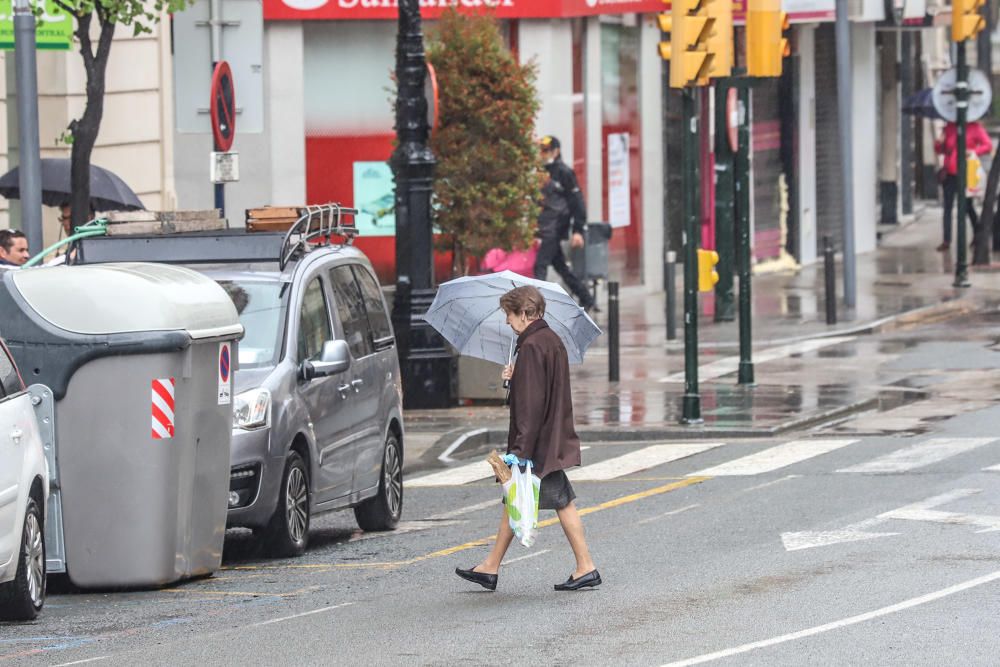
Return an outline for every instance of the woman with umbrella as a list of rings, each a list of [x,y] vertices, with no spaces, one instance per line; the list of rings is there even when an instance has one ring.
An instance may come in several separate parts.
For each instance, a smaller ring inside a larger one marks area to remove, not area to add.
[[[517,336],[517,363],[505,367],[502,379],[510,381],[510,425],[508,437],[508,453],[534,462],[534,473],[541,478],[539,509],[555,509],[575,557],[577,566],[566,582],[554,585],[556,591],[572,591],[601,584],[601,578],[594,564],[584,537],[583,525],[574,503],[575,493],[565,472],[566,468],[581,465],[580,444],[574,425],[567,351],[562,340],[543,318],[547,304],[540,291],[532,285],[523,285],[507,292],[499,299],[507,323]],[[495,591],[500,564],[514,536],[504,511],[494,546],[486,559],[471,569],[456,568],[457,576]]]

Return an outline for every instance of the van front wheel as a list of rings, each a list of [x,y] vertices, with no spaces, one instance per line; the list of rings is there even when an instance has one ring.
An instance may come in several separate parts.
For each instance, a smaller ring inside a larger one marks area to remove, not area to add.
[[[310,511],[308,474],[305,463],[300,454],[292,450],[286,459],[285,466],[276,509],[263,537],[267,551],[273,556],[284,557],[301,556],[308,546],[310,521]]]
[[[355,507],[355,516],[360,527],[366,531],[381,531],[394,530],[397,526],[402,513],[403,501],[402,454],[398,439],[395,434],[390,433],[386,441],[378,491],[376,495]]]

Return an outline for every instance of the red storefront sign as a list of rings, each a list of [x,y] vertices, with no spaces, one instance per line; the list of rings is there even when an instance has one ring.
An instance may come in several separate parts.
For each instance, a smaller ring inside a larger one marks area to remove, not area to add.
[[[544,18],[563,18],[610,14],[659,12],[666,8],[662,0],[420,0],[421,14],[426,19],[436,18],[447,9],[453,7],[463,12],[490,12],[501,19]],[[270,20],[393,20],[398,18],[398,0],[263,0],[264,18]]]

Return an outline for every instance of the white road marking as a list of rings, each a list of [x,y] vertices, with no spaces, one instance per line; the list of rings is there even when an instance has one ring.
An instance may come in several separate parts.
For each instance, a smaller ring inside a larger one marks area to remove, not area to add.
[[[692,504],[684,507],[666,512],[662,514],[637,521],[636,524],[639,525],[647,523],[671,516],[676,515],[700,506],[700,504]]]
[[[404,480],[404,487],[409,488],[444,486],[457,486],[485,479],[494,477],[494,471],[484,458],[470,463],[445,469],[438,472],[432,473],[414,478]],[[581,451],[588,450],[589,446],[581,446]]]
[[[406,480],[404,486],[410,488],[423,487],[460,485],[494,476],[492,468],[486,460],[479,460],[471,463],[454,467],[419,477]]]
[[[854,340],[855,336],[843,336],[808,340],[769,348],[754,353],[754,362],[758,364],[818,350],[827,347]],[[740,356],[731,356],[700,366],[698,370],[699,378],[703,381],[715,379],[738,371]],[[660,383],[677,382],[681,383],[685,381],[685,372],[677,372],[659,380]]]
[[[500,497],[500,493],[496,499],[479,503],[447,512],[434,515],[428,517],[423,521],[437,521],[450,519],[492,507],[497,507],[501,505]]]
[[[354,602],[346,602],[292,615],[281,617],[244,626],[244,628],[250,628],[261,627],[269,625],[314,615],[354,605]]]
[[[95,662],[98,661],[107,659],[111,656],[101,656],[97,657],[91,658],[70,662],[62,663],[54,667],[69,667],[73,665],[77,665]]]
[[[434,520],[436,521],[410,521],[400,522],[397,526],[395,530],[382,532],[368,532],[358,531],[347,541],[350,543],[408,533],[417,532],[434,528],[460,524],[463,521]],[[499,504],[499,500],[495,502]]]
[[[838,470],[842,473],[899,473],[930,465],[995,441],[995,438],[934,438],[893,452],[865,463]]]
[[[932,508],[979,493],[979,489],[957,489],[884,513],[872,518],[832,531],[807,531],[782,533],[781,538],[786,551],[792,551],[883,537],[899,535],[895,532],[868,532],[867,530],[893,519],[902,519],[932,521],[939,521],[942,517],[929,518]],[[963,517],[963,521],[941,521],[947,523],[963,523],[983,526],[988,530],[995,526],[992,522],[977,521],[972,519],[975,515],[959,515],[951,513],[933,513],[955,517]],[[977,517],[981,519],[996,519],[1000,525],[1000,517]]]
[[[803,475],[791,474],[784,477],[759,484],[748,488],[743,491],[747,492],[757,490],[778,484],[782,482],[801,477]]]
[[[746,653],[751,651],[797,640],[857,624],[919,606],[980,586],[1000,580],[1000,570],[943,589],[871,611],[817,626],[767,639],[738,646],[666,664],[662,667],[686,667]]]
[[[571,481],[603,481],[617,478],[700,453],[724,445],[720,442],[686,443],[655,445],[651,446],[580,468],[571,469],[567,474]]]
[[[749,476],[773,471],[835,450],[857,442],[857,439],[831,439],[827,440],[811,439],[788,442],[741,458],[690,474],[687,476]]]
[[[546,549],[544,550],[538,551],[527,555],[508,560],[503,561],[501,565],[502,566],[508,565],[513,563],[522,561],[542,555],[551,551],[552,550]]]
[[[1000,472],[1000,464],[992,466],[985,468],[983,468],[983,471],[991,471]]]

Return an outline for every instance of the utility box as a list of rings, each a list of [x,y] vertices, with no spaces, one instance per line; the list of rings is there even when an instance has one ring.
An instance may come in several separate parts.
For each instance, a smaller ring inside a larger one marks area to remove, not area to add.
[[[27,382],[48,386],[55,400],[55,438],[57,507],[45,529],[60,532],[65,561],[52,563],[54,571],[66,571],[71,581],[79,587],[157,587],[190,577],[210,574],[220,567],[228,505],[232,420],[232,375],[243,330],[230,297],[212,279],[177,266],[135,263],[48,267],[7,272],[0,281],[0,329]]]

